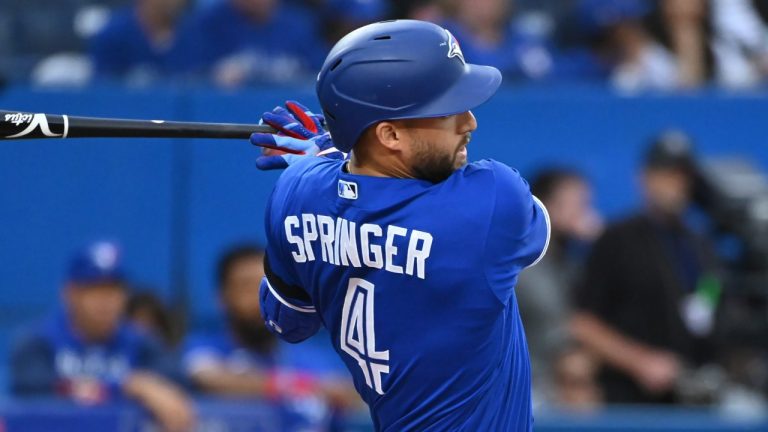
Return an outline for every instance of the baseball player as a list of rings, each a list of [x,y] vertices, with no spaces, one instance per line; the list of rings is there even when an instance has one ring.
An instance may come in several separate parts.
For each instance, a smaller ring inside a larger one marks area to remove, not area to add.
[[[267,250],[261,292],[261,312],[270,329],[288,342],[299,342],[315,334],[322,325],[329,330],[333,346],[353,376],[357,390],[368,405],[377,431],[528,431],[532,429],[530,364],[514,291],[519,271],[536,263],[545,253],[549,237],[547,210],[530,193],[527,184],[514,169],[490,159],[468,164],[467,146],[477,123],[470,110],[492,97],[502,80],[496,68],[467,64],[456,39],[437,24],[402,19],[372,24],[351,32],[333,47],[318,76],[317,91],[325,120],[293,101],[264,115],[262,120],[281,131],[280,135],[254,134],[250,140],[257,146],[281,146],[303,151],[304,155],[263,155],[256,163],[262,169],[285,168],[272,193],[266,212]],[[350,153],[347,159],[334,150]]]

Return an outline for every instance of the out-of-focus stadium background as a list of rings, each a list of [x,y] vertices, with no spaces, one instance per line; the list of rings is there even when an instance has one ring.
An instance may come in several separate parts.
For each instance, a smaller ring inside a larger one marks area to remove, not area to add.
[[[494,158],[519,169],[551,210],[555,233],[548,263],[521,279],[518,295],[532,353],[537,431],[628,431],[768,430],[768,37],[768,0],[0,0],[0,109],[76,115],[255,123],[263,112],[292,98],[318,110],[313,79],[332,43],[355,27],[386,18],[419,18],[441,23],[456,35],[469,62],[495,65],[504,73],[505,85],[495,97],[474,112],[479,124],[470,148],[471,159]],[[237,269],[217,277],[217,262],[235,246],[263,243],[263,208],[277,174],[256,171],[257,150],[244,142],[205,140],[68,140],[0,142],[0,415],[0,425],[9,430],[150,430],[149,409],[167,427],[182,430],[192,423],[162,421],[161,409],[118,386],[82,384],[104,371],[84,366],[63,379],[57,346],[30,350],[27,334],[48,314],[72,316],[70,287],[80,274],[70,266],[74,255],[92,241],[109,240],[118,243],[131,297],[148,292],[149,324],[171,364],[162,374],[190,404],[199,431],[373,430],[365,411],[349,399],[350,386],[324,333],[299,346],[275,345],[256,329],[252,345],[209,335],[246,334],[226,293],[237,292]],[[625,219],[634,213],[648,223],[628,235]],[[689,195],[692,205],[676,213],[674,191]],[[239,248],[233,258],[241,267],[259,256]],[[225,379],[240,376],[256,384],[241,387]],[[142,324],[145,316],[137,305],[128,317]],[[25,366],[46,357],[38,370]]]

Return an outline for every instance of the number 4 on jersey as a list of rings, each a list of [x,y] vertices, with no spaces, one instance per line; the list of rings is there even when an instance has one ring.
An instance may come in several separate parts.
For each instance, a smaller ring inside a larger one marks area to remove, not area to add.
[[[383,396],[382,383],[382,374],[389,373],[389,350],[377,351],[374,324],[374,284],[359,278],[351,278],[349,283],[344,302],[342,316],[340,345],[342,350],[356,360],[361,369],[367,385]]]

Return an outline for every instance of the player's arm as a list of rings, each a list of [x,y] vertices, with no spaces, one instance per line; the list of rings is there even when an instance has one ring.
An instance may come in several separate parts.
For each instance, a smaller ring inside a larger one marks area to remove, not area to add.
[[[320,318],[309,296],[304,289],[297,285],[288,283],[277,272],[279,271],[270,259],[269,250],[264,258],[265,275],[260,286],[260,303],[262,316],[269,330],[285,341],[292,343],[298,343],[314,335],[322,325]]]
[[[550,223],[548,214],[543,204],[531,194],[528,184],[517,171],[499,162],[490,161],[493,174],[493,185],[488,187],[494,190],[494,201],[486,247],[486,260],[488,264],[486,275],[497,296],[504,304],[510,297],[520,271],[535,264],[542,259],[547,250],[550,238]]]

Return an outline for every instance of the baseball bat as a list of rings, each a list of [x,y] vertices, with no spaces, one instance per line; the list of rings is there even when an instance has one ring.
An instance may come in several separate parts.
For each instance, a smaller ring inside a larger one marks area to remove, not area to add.
[[[15,140],[19,139],[54,138],[107,138],[111,137],[134,138],[203,138],[248,139],[253,132],[267,133],[276,133],[275,129],[267,125],[249,124],[184,122],[157,120],[142,120],[86,117],[5,111],[0,111],[0,139]],[[275,147],[275,149],[291,153],[302,153],[289,149]]]

